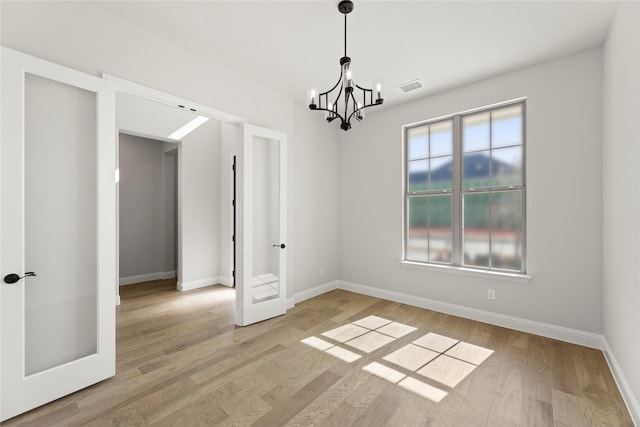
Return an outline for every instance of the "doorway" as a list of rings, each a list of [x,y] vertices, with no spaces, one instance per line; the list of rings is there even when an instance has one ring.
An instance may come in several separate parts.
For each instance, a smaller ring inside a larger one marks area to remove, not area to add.
[[[144,137],[120,131],[118,141],[118,168],[119,172],[118,193],[119,264],[119,286],[143,282],[175,278],[177,269],[177,222],[178,218],[176,198],[178,191],[177,181],[178,165],[178,143],[159,140],[154,137]]]
[[[236,196],[236,231],[233,237],[233,214],[229,208],[220,208],[221,226],[207,229],[209,201],[213,199],[232,201],[231,194],[220,199],[212,198],[211,193],[224,194],[232,189],[231,177],[227,169],[219,176],[224,177],[218,188],[203,192],[203,183],[210,182],[211,156],[200,150],[217,146],[209,141],[183,141],[179,153],[178,247],[178,290],[188,290],[219,283],[233,286],[233,270],[237,287],[236,310],[236,324],[244,326],[286,313],[287,301],[287,255],[289,251],[286,240],[287,218],[287,135],[280,131],[248,124],[241,118],[109,75],[104,77],[113,83],[117,92],[133,96],[186,112],[192,112],[217,123],[221,151],[218,158],[231,159],[237,154]],[[202,243],[217,241],[229,248],[212,251],[207,247],[202,250]],[[237,269],[233,265],[232,235],[237,246],[235,253]],[[210,239],[212,234],[222,238],[228,232],[229,238]],[[225,274],[225,266],[231,267]]]
[[[155,268],[147,267],[146,271],[134,273],[125,269],[124,254],[119,257],[121,263],[119,277],[124,278],[123,284],[170,278],[175,271],[177,278],[176,289],[185,291],[219,283],[232,287],[233,281],[231,216],[228,207],[232,203],[231,178],[224,159],[237,153],[238,141],[238,126],[228,125],[214,118],[203,116],[195,109],[172,105],[132,93],[117,93],[117,121],[121,133],[126,133],[128,139],[137,139],[141,146],[147,145],[157,160],[154,166],[143,160],[135,164],[136,174],[149,174],[155,166],[156,176],[162,171],[165,188],[155,190],[156,215],[134,210],[132,215],[137,215],[139,226],[129,227],[131,234],[139,234],[143,227],[151,228],[150,222],[155,222],[158,236],[155,247],[138,251],[148,257],[155,256]],[[153,196],[143,192],[133,197],[136,202],[153,203]],[[120,224],[120,246],[132,236],[123,236],[125,224]],[[120,185],[126,184],[125,170],[120,171]],[[143,177],[133,177],[136,186]],[[137,246],[144,246],[139,239],[134,239]],[[125,201],[120,190],[121,204]],[[160,198],[164,198],[164,204],[160,206]],[[126,280],[131,274],[134,280]],[[174,191],[170,182],[173,177]],[[157,159],[161,151],[163,158]],[[121,217],[124,209],[120,206]],[[133,267],[140,268],[135,262]]]

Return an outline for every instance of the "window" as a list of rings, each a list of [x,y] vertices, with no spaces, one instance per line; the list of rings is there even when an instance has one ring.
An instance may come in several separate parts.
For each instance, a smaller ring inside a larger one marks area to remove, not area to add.
[[[463,267],[486,270],[522,273],[526,272],[525,245],[525,190],[524,133],[525,102],[520,101],[405,126],[404,135],[405,174],[404,181],[404,210],[405,214],[404,257],[405,261]]]

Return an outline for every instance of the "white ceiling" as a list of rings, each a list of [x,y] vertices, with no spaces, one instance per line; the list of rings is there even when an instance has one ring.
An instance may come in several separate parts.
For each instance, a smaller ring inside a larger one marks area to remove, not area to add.
[[[355,10],[348,17],[348,54],[351,58],[356,83],[370,87],[374,78],[382,77],[385,87],[385,104],[393,104],[468,83],[601,44],[605,37],[617,5],[614,1],[374,1],[355,0]],[[343,16],[337,10],[337,1],[126,1],[92,2],[91,4],[134,25],[209,58],[229,68],[292,96],[297,101],[304,103],[306,90],[314,84],[321,90],[328,90],[339,77],[339,59],[343,54]],[[425,87],[408,95],[400,93],[397,85],[420,78]]]

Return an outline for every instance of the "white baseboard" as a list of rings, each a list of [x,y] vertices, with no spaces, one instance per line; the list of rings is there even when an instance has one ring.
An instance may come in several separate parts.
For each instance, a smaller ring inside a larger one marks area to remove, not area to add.
[[[121,277],[119,280],[119,286],[127,285],[149,281],[158,280],[162,280],[166,279],[175,278],[176,276],[175,270],[164,272],[157,272],[131,276],[125,277]]]
[[[320,295],[338,288],[338,280],[329,282],[295,294],[293,303],[296,304],[306,300]]]
[[[232,277],[224,276],[218,276],[218,283],[226,286],[233,287],[233,279]]]
[[[124,277],[119,278],[119,284],[120,286],[133,284],[143,282],[157,280],[161,280],[163,272],[154,272],[156,273],[151,273],[139,275]]]
[[[161,279],[165,280],[166,279],[176,278],[176,274],[175,270],[170,270],[172,271],[161,272]]]
[[[306,300],[320,295],[330,291],[338,288],[338,281],[333,281],[331,282],[325,283],[295,294],[293,298],[287,299],[287,309],[293,308],[296,304]]]
[[[121,304],[121,299],[119,294],[117,295],[116,296],[115,301],[115,305],[117,306]]]
[[[620,366],[617,361],[611,348],[610,347],[606,337],[603,337],[603,352],[608,365],[629,412],[635,425],[640,427],[640,404],[637,398],[634,394]]]
[[[603,339],[602,335],[586,332],[549,324],[462,306],[401,293],[343,281],[338,281],[338,288],[366,295],[414,306],[490,324],[559,340],[598,349],[603,349]]]
[[[181,291],[186,291],[200,288],[217,284],[219,283],[219,276],[215,276],[213,277],[207,278],[186,282],[177,282],[177,289]]]

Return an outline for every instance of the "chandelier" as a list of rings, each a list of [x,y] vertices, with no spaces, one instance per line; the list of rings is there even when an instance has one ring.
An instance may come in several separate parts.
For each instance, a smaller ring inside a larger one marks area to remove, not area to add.
[[[349,0],[341,0],[338,5],[338,11],[344,15],[344,56],[340,59],[341,73],[337,82],[330,90],[320,93],[314,88],[310,89],[308,94],[309,106],[311,110],[325,111],[325,118],[329,123],[338,118],[341,120],[340,128],[346,131],[351,128],[351,118],[361,121],[365,116],[364,109],[370,107],[383,104],[381,81],[374,82],[375,94],[374,100],[374,90],[361,87],[354,82],[351,66],[351,59],[347,55],[347,16],[353,9],[353,2]]]

